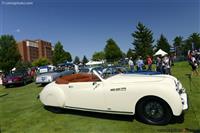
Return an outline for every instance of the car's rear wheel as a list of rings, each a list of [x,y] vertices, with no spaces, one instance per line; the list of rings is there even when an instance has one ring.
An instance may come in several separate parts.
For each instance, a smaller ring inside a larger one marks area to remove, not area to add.
[[[26,85],[27,83],[25,79],[23,81],[23,85]]]
[[[136,114],[139,118],[141,120],[145,123],[157,125],[163,125],[168,124],[172,116],[172,112],[170,107],[169,106],[166,102],[159,98],[153,97],[147,97],[147,98],[140,100],[138,104],[137,105],[136,110]]]

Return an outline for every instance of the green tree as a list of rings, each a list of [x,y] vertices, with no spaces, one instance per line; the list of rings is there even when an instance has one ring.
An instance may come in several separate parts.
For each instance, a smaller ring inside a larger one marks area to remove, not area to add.
[[[71,62],[72,60],[71,54],[69,52],[65,52],[64,55],[64,57],[67,59],[65,61]]]
[[[187,42],[189,43],[186,45],[189,45],[189,48],[192,49],[192,43],[193,45],[194,50],[195,49],[199,49],[200,47],[200,34],[198,33],[194,33],[190,35]]]
[[[13,68],[20,59],[21,57],[19,52],[17,46],[16,42],[13,36],[9,35],[4,35],[0,36],[0,70],[5,71],[3,72],[7,72]]]
[[[183,37],[181,36],[176,36],[173,41],[174,43],[173,44],[175,51],[175,52],[177,56],[181,56],[183,53],[183,45],[184,45],[183,41]]]
[[[54,65],[56,65],[60,63],[62,63],[66,61],[67,61],[71,62],[72,60],[71,55],[68,51],[67,53],[63,48],[63,44],[62,46],[61,42],[58,41],[55,45],[53,53],[52,61]]]
[[[40,58],[32,62],[32,66],[43,66],[51,64],[50,63],[50,61],[46,58]]]
[[[106,60],[109,62],[117,61],[118,60],[122,57],[122,53],[120,49],[116,43],[113,39],[109,39],[108,41],[107,39],[107,43],[104,49],[105,55]]]
[[[157,39],[157,41],[156,49],[158,50],[161,49],[166,52],[169,53],[170,51],[170,46],[167,40],[162,33],[160,37],[158,41]]]
[[[80,62],[80,58],[77,56],[76,55],[73,63],[75,64],[79,64]]]
[[[85,65],[88,61],[87,57],[85,55],[82,60],[82,63]]]
[[[15,67],[16,67],[17,70],[25,70],[33,66],[32,65],[31,63],[26,61],[21,61],[21,60],[17,62]]]
[[[95,52],[92,57],[92,60],[96,61],[100,61],[105,59],[105,53],[102,51],[98,52]]]
[[[128,57],[129,58],[134,56],[134,54],[132,50],[133,49],[128,48],[130,49],[127,51],[126,57]]]
[[[149,29],[144,25],[143,25],[140,21],[136,27],[137,30],[133,33],[132,34],[132,38],[133,36],[134,40],[132,44],[134,45],[135,51],[137,56],[139,55],[143,57],[144,58],[148,55],[152,55],[153,53],[153,42],[154,42],[153,38],[153,34],[151,30]]]

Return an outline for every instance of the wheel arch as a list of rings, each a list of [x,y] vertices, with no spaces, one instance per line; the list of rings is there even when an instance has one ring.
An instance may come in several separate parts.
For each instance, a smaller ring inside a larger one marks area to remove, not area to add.
[[[169,108],[172,114],[174,114],[173,111],[172,107],[170,105],[167,101],[160,97],[155,95],[148,95],[144,96],[138,99],[135,105],[135,107],[133,111],[134,114],[138,113],[136,111],[139,104],[144,100],[146,100],[154,98],[159,100],[165,103]]]

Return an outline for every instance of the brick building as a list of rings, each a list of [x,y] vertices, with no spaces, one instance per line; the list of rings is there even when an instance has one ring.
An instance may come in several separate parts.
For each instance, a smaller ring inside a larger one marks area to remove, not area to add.
[[[18,48],[21,55],[22,60],[25,61],[31,62],[35,60],[43,57],[48,58],[51,62],[52,58],[52,47],[51,43],[43,40],[24,40],[22,41],[17,43]]]

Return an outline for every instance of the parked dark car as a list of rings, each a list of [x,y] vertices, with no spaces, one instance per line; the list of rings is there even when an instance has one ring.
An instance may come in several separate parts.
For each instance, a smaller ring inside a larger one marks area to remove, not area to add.
[[[25,71],[15,71],[7,73],[4,75],[2,80],[3,84],[6,88],[14,85],[24,85],[28,83],[28,82],[32,82],[33,80],[33,76],[31,76],[31,74],[27,71],[23,70]]]

